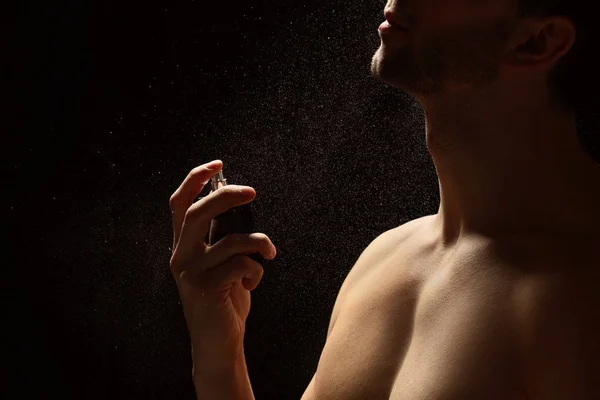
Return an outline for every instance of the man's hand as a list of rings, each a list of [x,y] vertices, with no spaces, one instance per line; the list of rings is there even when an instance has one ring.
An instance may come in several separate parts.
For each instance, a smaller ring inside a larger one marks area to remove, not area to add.
[[[237,361],[243,356],[243,342],[245,327],[251,304],[250,292],[258,285],[264,272],[262,266],[247,256],[260,251],[265,259],[274,259],[277,250],[268,237],[261,233],[227,235],[211,247],[204,242],[212,219],[229,209],[252,201],[257,193],[248,186],[228,185],[193,203],[208,181],[222,169],[222,163],[218,160],[193,169],[171,197],[170,206],[172,213],[174,242],[170,268],[178,287],[186,321],[191,337],[195,369],[202,368],[219,369]]]

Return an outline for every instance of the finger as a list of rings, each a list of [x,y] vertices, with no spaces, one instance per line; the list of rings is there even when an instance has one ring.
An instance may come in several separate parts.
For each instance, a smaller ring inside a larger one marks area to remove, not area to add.
[[[264,274],[264,268],[257,262],[244,255],[238,255],[225,264],[219,271],[216,271],[220,285],[216,288],[218,292],[226,289],[233,283],[240,282],[246,290],[251,291],[255,289],[261,281]]]
[[[257,262],[242,254],[239,254],[219,265],[217,269],[206,271],[196,271],[186,272],[183,276],[187,279],[192,279],[197,287],[207,292],[214,293],[219,293],[229,288],[232,283],[241,281],[242,285],[245,289],[250,291],[256,288],[262,278],[264,271],[263,267]]]
[[[234,207],[251,202],[255,196],[255,192],[251,187],[236,185],[227,185],[201,199],[190,206],[185,215],[181,231],[181,235],[177,244],[178,251],[183,258],[186,259],[198,251],[199,244],[202,243],[210,227],[211,220],[228,210]]]
[[[185,217],[187,211],[193,203],[195,199],[202,190],[208,181],[222,169],[222,160],[216,160],[214,161],[197,167],[192,169],[179,187],[173,194],[170,199],[169,204],[172,213],[173,233],[173,244],[172,251],[174,252],[180,237],[182,227]]]
[[[262,233],[253,233],[249,234],[231,234],[226,236],[214,245],[209,247],[204,254],[203,259],[204,259],[203,266],[193,268],[204,270],[208,270],[222,264],[233,257],[240,255],[244,255],[249,256],[256,253],[260,253],[265,260],[270,260],[274,259],[277,253],[276,248],[268,236]]]

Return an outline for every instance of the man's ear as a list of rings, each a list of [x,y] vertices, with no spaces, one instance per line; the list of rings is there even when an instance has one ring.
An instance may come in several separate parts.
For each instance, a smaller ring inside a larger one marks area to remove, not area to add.
[[[512,37],[510,42],[509,51],[506,58],[507,63],[512,67],[536,67],[545,66],[551,69],[571,48],[575,42],[576,30],[574,23],[568,18],[560,16],[553,16],[549,17],[528,17],[521,20]]]

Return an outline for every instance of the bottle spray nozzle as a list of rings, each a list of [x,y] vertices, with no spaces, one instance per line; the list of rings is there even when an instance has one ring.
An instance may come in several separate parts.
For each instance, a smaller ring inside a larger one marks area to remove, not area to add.
[[[211,184],[212,190],[213,192],[217,190],[222,187],[227,185],[227,180],[223,175],[222,170],[215,175],[215,176],[211,178]]]

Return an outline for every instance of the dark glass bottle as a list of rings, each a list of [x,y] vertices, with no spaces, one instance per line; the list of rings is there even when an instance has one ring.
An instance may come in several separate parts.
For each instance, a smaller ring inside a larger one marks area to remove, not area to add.
[[[251,207],[252,202],[232,208],[220,214],[211,220],[211,224],[208,236],[208,244],[213,245],[225,236],[231,234],[245,234],[256,233],[255,228],[253,215]],[[212,192],[213,192],[228,184],[221,170],[211,180]],[[261,253],[255,253],[247,256],[263,265],[265,260],[263,258]]]

